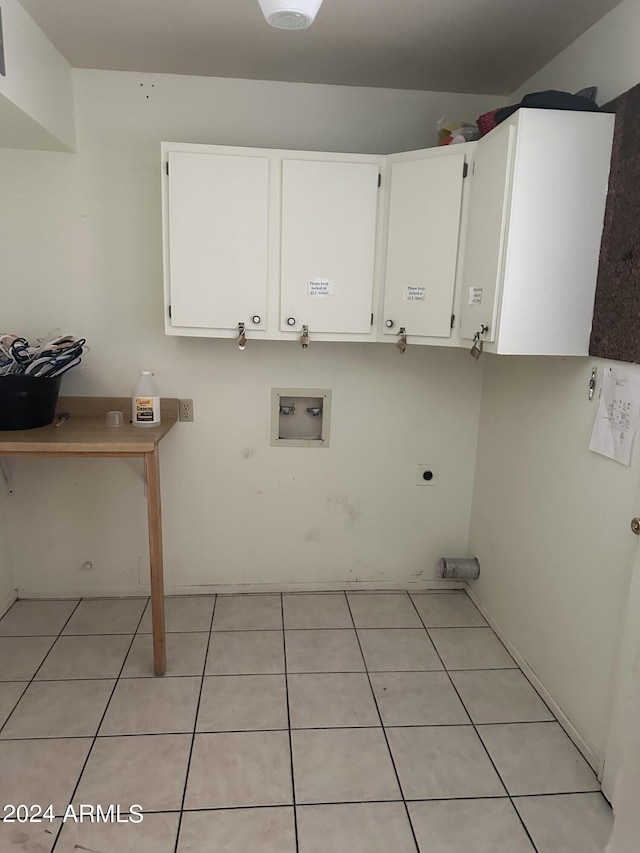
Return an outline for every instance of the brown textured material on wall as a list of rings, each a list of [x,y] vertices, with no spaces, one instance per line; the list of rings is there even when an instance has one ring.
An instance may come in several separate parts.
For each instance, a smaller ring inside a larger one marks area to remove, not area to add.
[[[628,362],[640,363],[640,84],[602,108],[616,114],[615,129],[609,185],[600,255],[593,321],[589,353],[595,356]]]

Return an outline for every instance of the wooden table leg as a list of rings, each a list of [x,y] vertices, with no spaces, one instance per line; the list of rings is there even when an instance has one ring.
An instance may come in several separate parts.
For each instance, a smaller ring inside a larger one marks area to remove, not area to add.
[[[166,646],[164,600],[162,529],[159,462],[159,454],[157,446],[153,452],[145,453],[145,470],[147,493],[150,569],[154,672],[157,677],[166,673]]]

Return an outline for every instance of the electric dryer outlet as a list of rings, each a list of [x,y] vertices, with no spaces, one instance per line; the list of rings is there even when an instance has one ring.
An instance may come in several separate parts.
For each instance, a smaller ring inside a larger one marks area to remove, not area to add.
[[[439,465],[435,464],[426,464],[418,464],[416,471],[416,485],[423,486],[434,486],[438,484],[439,476]]]

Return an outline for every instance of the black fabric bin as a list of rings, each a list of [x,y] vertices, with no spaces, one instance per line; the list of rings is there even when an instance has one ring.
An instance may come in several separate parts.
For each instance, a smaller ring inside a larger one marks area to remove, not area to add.
[[[54,418],[62,377],[35,377],[27,375],[13,374],[0,377],[0,430],[17,430],[37,428],[51,423]]]

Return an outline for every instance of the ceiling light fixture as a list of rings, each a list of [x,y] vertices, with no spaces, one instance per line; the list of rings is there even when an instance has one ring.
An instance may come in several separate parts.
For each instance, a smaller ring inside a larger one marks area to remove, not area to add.
[[[323,1],[324,0],[258,0],[260,6],[267,22],[274,28],[290,30],[307,28],[312,24]]]

